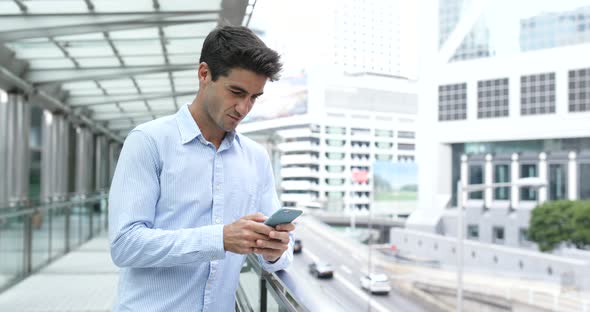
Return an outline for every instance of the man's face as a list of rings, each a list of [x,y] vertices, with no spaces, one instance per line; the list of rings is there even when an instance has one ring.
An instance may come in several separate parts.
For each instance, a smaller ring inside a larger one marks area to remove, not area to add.
[[[204,92],[204,106],[209,118],[220,129],[226,132],[235,130],[240,121],[243,120],[252,108],[257,98],[262,94],[267,78],[266,76],[257,74],[249,70],[238,68],[230,70],[228,76],[224,76],[220,75],[216,81],[211,81],[211,73],[207,69],[207,74],[205,78],[200,68],[199,72],[201,83],[201,92]]]

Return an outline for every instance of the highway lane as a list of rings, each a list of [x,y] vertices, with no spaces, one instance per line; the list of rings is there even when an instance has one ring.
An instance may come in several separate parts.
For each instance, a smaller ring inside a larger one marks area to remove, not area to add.
[[[315,301],[321,306],[321,311],[377,311],[381,312],[392,311],[428,311],[424,307],[395,292],[395,288],[387,295],[371,295],[360,287],[360,278],[364,272],[368,272],[367,249],[352,251],[348,249],[342,248],[342,243],[347,244],[347,239],[337,235],[329,238],[325,235],[332,235],[332,231],[328,231],[323,227],[318,227],[316,222],[305,222],[310,217],[300,217],[295,236],[303,241],[303,254],[295,255],[294,263],[288,270],[298,284],[306,285],[307,292],[312,293]],[[315,278],[308,271],[308,264],[319,259],[332,264],[334,268],[334,278],[328,280]],[[388,273],[385,269],[374,266],[376,271]]]

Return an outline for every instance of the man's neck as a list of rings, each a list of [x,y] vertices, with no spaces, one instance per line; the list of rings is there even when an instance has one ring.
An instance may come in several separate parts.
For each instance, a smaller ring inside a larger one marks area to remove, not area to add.
[[[214,122],[207,117],[207,113],[203,111],[205,107],[197,104],[197,98],[189,106],[189,111],[194,120],[199,128],[203,136],[206,140],[211,142],[218,150],[220,146],[222,141],[225,136],[226,132],[218,129]]]

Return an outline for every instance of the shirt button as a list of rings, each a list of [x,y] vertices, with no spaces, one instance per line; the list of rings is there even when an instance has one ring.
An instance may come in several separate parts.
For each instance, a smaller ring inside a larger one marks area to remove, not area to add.
[[[216,185],[216,190],[220,190],[221,189],[221,185],[219,184]]]
[[[219,224],[221,223],[221,219],[220,218],[216,218],[215,221],[218,225]]]

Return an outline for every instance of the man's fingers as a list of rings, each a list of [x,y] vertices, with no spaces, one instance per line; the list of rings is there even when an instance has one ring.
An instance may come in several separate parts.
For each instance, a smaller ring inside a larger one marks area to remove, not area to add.
[[[295,225],[292,223],[287,223],[285,224],[281,224],[276,226],[276,230],[286,232],[290,232],[295,230]]]
[[[246,215],[247,216],[242,217],[242,219],[255,221],[256,222],[263,222],[268,218],[263,214],[258,212],[258,213]]]
[[[287,249],[287,244],[278,241],[258,240],[256,242],[257,248],[262,248],[280,250],[282,252]]]
[[[271,231],[269,234],[269,237],[273,239],[278,240],[284,243],[288,243],[290,239],[289,234],[288,232]]]

